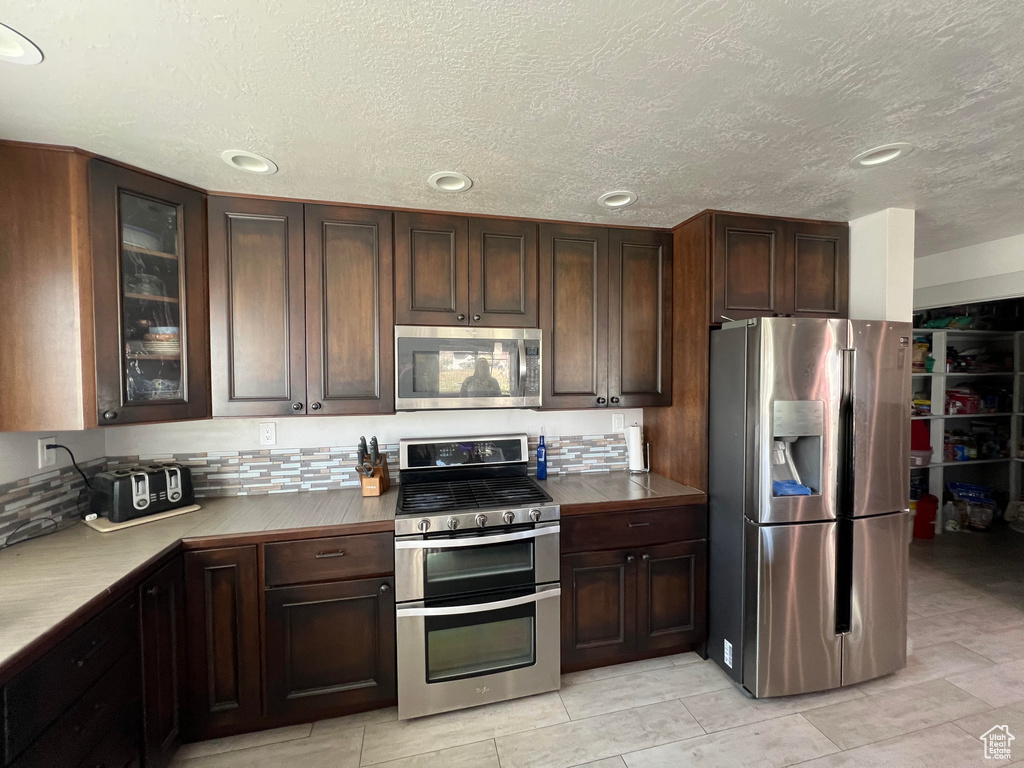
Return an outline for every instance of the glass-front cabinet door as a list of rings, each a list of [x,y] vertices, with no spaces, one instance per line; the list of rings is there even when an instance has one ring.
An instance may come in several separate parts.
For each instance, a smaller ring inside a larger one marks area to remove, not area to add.
[[[100,425],[196,418],[208,415],[206,359],[205,253],[203,231],[203,196],[197,191],[95,160],[90,166],[98,420]]]

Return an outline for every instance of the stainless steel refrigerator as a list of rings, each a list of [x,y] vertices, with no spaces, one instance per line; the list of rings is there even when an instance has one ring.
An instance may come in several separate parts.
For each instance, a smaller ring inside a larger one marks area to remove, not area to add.
[[[754,697],[780,696],[836,688],[890,673],[906,665],[910,410],[910,323],[794,318],[769,318],[724,324],[710,335],[709,492],[710,517],[708,654]]]

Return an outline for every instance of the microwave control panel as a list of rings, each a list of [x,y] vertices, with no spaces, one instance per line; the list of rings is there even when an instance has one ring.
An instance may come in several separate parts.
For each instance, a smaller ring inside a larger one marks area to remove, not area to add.
[[[541,366],[540,347],[538,342],[531,341],[527,341],[525,346],[526,360],[526,374],[524,392],[524,397],[541,397],[541,378],[540,374]]]

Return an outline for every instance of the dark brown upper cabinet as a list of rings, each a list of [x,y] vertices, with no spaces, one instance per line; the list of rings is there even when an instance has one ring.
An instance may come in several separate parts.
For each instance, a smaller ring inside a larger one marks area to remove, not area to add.
[[[310,205],[272,200],[211,197],[209,210],[211,327],[214,416],[271,416],[314,414],[384,413],[393,411],[393,343],[392,224],[390,212],[330,205]]]
[[[93,273],[97,406],[100,425],[201,418],[209,415],[205,237],[204,231],[204,197],[200,192],[95,159],[89,165],[90,214]]]
[[[487,326],[492,327],[537,327],[537,223],[525,221],[461,217],[452,215],[399,212],[395,215],[395,313],[398,324]]]
[[[609,254],[608,375],[609,405],[624,407],[662,406],[671,404],[672,334],[672,234],[655,231],[612,229],[609,233]]]
[[[394,410],[394,318],[392,270],[392,216],[391,212],[327,205],[307,205],[305,211],[306,245],[306,355],[308,406],[310,412],[334,415],[348,414],[388,413]]]
[[[474,218],[469,221],[469,325],[510,328],[536,328],[538,324],[538,263],[537,246],[538,228],[535,222],[512,220]]]
[[[786,304],[792,307],[791,313],[795,316],[828,317],[844,318],[848,316],[849,270],[849,229],[846,223],[816,222],[787,222],[785,227],[788,261],[786,266],[789,277],[785,282],[791,289],[792,300]]]
[[[670,404],[671,336],[671,239],[667,233],[641,230],[610,230],[599,227],[559,224],[541,225],[540,321],[544,334],[543,345],[544,367],[543,407],[547,409],[602,407],[635,407]]]
[[[608,388],[608,355],[607,332],[608,300],[608,247],[607,230],[603,228],[563,224],[543,224],[541,228],[541,277],[540,318],[544,336],[542,342],[543,368],[543,408],[550,409],[599,407],[607,404]]]
[[[209,198],[209,226],[212,387],[214,416],[274,416],[305,412],[306,398],[303,204],[282,201],[224,197]]]
[[[711,259],[711,323],[770,316],[846,317],[847,313],[848,287],[848,227],[845,223],[792,221],[755,216],[713,213]]]
[[[467,323],[469,310],[468,303],[468,219],[460,216],[406,212],[396,212],[395,217],[395,270],[396,320],[398,324],[443,325],[461,325]]]

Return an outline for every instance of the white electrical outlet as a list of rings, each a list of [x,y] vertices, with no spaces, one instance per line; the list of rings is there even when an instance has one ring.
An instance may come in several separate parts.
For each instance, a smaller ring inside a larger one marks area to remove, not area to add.
[[[731,668],[733,667],[733,646],[728,640],[724,640],[724,661],[727,666]]]
[[[624,414],[620,413],[612,413],[612,432],[620,432],[624,431]]]
[[[260,445],[265,446],[271,446],[276,445],[277,441],[276,432],[276,422],[264,422],[260,424],[259,432],[260,436]]]
[[[49,436],[38,439],[37,444],[38,468],[44,468],[56,465],[56,449],[46,449],[46,444],[52,444],[55,440],[55,436]]]

